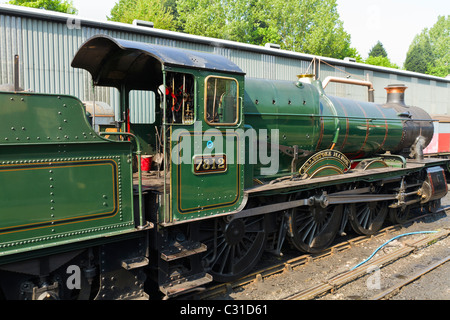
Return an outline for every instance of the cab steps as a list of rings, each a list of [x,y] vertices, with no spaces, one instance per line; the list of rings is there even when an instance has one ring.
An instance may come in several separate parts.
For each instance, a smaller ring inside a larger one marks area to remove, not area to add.
[[[213,277],[204,270],[201,263],[202,253],[207,252],[207,246],[200,242],[192,240],[185,240],[183,241],[174,241],[160,250],[159,259],[159,290],[165,295],[165,299],[171,298],[197,290],[204,285],[213,281]]]

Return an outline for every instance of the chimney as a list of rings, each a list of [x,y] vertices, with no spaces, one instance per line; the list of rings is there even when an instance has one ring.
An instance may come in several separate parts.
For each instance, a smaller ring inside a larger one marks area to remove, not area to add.
[[[409,87],[407,87],[403,84],[391,84],[384,88],[387,92],[387,103],[399,104],[404,106],[405,104],[404,96],[405,94],[405,90]]]

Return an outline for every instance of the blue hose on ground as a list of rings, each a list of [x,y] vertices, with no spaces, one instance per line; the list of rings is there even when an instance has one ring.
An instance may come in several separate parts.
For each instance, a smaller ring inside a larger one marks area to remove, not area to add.
[[[397,236],[391,239],[379,247],[365,260],[358,264],[349,270],[353,270],[362,265],[371,259],[379,250],[392,241],[393,241],[401,237],[417,234],[424,234],[435,233],[438,231],[420,231],[416,232],[413,232],[400,235]]]

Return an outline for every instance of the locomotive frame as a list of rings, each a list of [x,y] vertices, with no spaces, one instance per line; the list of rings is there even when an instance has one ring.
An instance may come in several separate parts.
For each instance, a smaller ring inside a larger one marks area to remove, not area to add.
[[[403,222],[411,207],[420,206],[434,211],[439,205],[439,199],[447,193],[446,177],[450,163],[447,159],[423,159],[422,151],[430,141],[433,131],[432,120],[422,109],[404,106],[402,86],[388,87],[388,103],[380,105],[326,96],[320,81],[273,81],[246,78],[243,70],[222,56],[120,40],[101,35],[91,38],[80,48],[72,63],[73,67],[89,70],[95,85],[115,87],[120,91],[120,118],[115,121],[116,132],[95,133],[87,121],[82,103],[74,97],[20,92],[0,92],[0,131],[0,174],[7,183],[2,186],[2,217],[0,223],[0,284],[3,297],[9,299],[120,299],[147,298],[153,284],[167,297],[177,296],[212,281],[228,281],[250,272],[265,250],[280,254],[286,238],[300,251],[316,253],[328,247],[337,235],[350,226],[359,234],[374,234],[388,216],[395,222]],[[144,131],[130,121],[129,110],[147,106],[130,106],[130,90],[152,90],[158,105],[154,124],[146,123]],[[161,152],[160,171],[151,174],[141,171],[142,144],[154,153]],[[71,276],[66,271],[71,266],[78,266],[81,285],[75,289],[67,287]],[[265,149],[266,159],[249,160],[256,145]],[[278,168],[274,170],[266,158],[277,159]]]

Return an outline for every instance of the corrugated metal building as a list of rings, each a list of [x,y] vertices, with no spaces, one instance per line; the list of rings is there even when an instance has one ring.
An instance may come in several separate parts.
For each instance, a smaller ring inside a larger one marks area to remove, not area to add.
[[[73,69],[70,64],[75,53],[84,41],[96,34],[107,34],[113,37],[168,46],[172,46],[220,54],[227,57],[234,62],[251,77],[290,80],[297,80],[296,75],[313,71],[312,61],[314,56],[277,49],[197,36],[174,32],[113,22],[101,22],[64,14],[8,5],[0,5],[0,84],[13,83],[13,71],[14,57],[17,53],[20,57],[20,84],[24,89],[38,92],[76,95],[81,101],[102,101],[114,106],[118,106],[118,94],[115,89],[97,88],[94,95],[90,75],[84,70]],[[403,83],[409,87],[406,94],[406,103],[424,108],[431,114],[450,115],[450,80],[418,73],[373,66],[329,58],[322,58],[318,69],[321,80],[329,76],[347,77],[368,80],[373,83],[375,91],[375,102],[384,103],[386,99],[384,87],[393,83]],[[331,83],[326,89],[328,94],[360,100],[367,100],[367,88],[363,87]],[[152,96],[138,93],[134,95],[137,101],[151,104]],[[133,118],[148,118],[150,115],[134,115]]]

